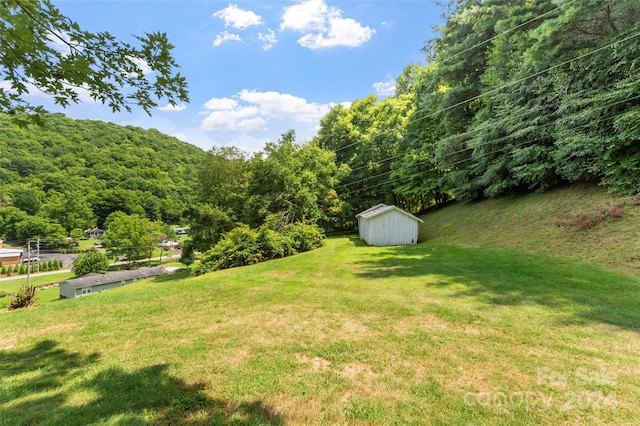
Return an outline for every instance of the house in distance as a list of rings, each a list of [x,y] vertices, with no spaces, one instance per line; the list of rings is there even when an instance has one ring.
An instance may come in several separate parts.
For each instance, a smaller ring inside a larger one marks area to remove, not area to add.
[[[418,242],[419,228],[423,221],[407,212],[393,205],[378,204],[356,215],[358,222],[359,233],[360,239],[368,245],[375,246],[383,246],[415,244]]]

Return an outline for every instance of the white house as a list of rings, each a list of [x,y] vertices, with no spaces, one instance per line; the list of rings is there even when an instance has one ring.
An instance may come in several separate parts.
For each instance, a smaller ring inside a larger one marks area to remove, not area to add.
[[[166,274],[170,272],[159,266],[150,268],[143,268],[134,270],[114,272],[105,274],[99,274],[91,273],[78,278],[66,280],[59,285],[60,299],[73,298],[123,286],[141,279]]]
[[[420,224],[424,222],[420,219],[397,207],[383,204],[379,204],[362,212],[357,215],[359,232],[360,239],[370,246],[383,246],[398,245],[417,244]]]

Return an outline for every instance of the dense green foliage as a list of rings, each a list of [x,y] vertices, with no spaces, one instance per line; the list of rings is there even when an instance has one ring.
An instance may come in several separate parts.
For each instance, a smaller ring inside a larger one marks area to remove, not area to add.
[[[212,248],[203,255],[200,263],[195,270],[195,274],[199,275],[217,270],[254,264],[273,259],[285,257],[298,253],[312,250],[323,245],[323,234],[317,226],[300,223],[288,224],[279,231],[270,228],[270,223],[266,223],[256,231],[244,224],[235,228],[229,232]]]
[[[0,116],[0,235],[9,240],[43,237],[63,237],[94,226],[103,227],[107,216],[117,211],[140,215],[154,221],[177,224],[185,207],[191,203],[195,194],[194,173],[203,153],[199,148],[152,130],[120,126],[99,121],[69,119],[60,114],[44,115],[42,126],[18,127],[8,116]]]
[[[48,0],[1,0],[0,7],[0,80],[9,83],[9,87],[0,87],[0,112],[12,114],[17,122],[23,125],[29,122],[40,122],[43,112],[42,107],[30,105],[24,98],[25,94],[36,89],[53,97],[56,103],[63,106],[80,102],[81,92],[85,92],[93,99],[107,105],[114,111],[124,110],[131,111],[134,104],[149,113],[163,99],[174,105],[179,101],[188,101],[186,79],[174,71],[178,66],[170,53],[173,47],[164,33],[148,33],[142,36],[135,36],[138,46],[117,40],[107,32],[92,33],[81,29],[77,23],[65,16]]]
[[[163,224],[135,214],[129,215],[120,211],[110,214],[105,223],[107,229],[101,240],[103,246],[111,257],[118,259],[122,257],[129,263],[133,261],[147,257],[151,259],[153,251],[163,239],[167,237]]]
[[[622,193],[640,192],[640,79],[637,74],[640,63],[640,3],[634,0],[506,2],[499,0],[451,2],[446,24],[438,29],[440,35],[426,44],[427,65],[409,64],[397,80],[396,95],[381,101],[371,97],[353,102],[350,107],[336,106],[323,118],[316,142],[336,153],[338,164],[347,164],[353,172],[338,189],[338,195],[353,208],[349,215],[378,202],[390,202],[414,211],[445,202],[451,197],[476,199],[551,188],[575,181],[595,181]]]
[[[301,227],[292,229],[314,229],[313,234],[323,236],[315,226],[332,229],[343,206],[334,189],[348,173],[348,166],[336,166],[336,154],[313,143],[297,144],[294,131],[287,131],[277,142],[268,142],[263,151],[251,156],[235,148],[215,148],[207,152],[197,171],[199,202],[192,204],[185,212],[185,217],[189,220],[191,232],[188,250],[206,251],[213,248],[216,252],[229,254],[230,259],[214,260],[209,255],[207,263],[222,263],[224,267],[237,266],[308,250],[305,245],[316,247],[316,243],[309,243],[309,236],[302,232],[292,232],[286,238],[294,238],[293,242],[282,242],[274,233],[286,233],[292,224]],[[265,244],[259,243],[257,248],[253,246],[257,238]],[[244,226],[237,227],[238,222]]]
[[[103,253],[95,249],[90,249],[80,253],[73,263],[72,272],[78,277],[91,273],[96,273],[101,274],[106,272],[110,264],[109,258]]]

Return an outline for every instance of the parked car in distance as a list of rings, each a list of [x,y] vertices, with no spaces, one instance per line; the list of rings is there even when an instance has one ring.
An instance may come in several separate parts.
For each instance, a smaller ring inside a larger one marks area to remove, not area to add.
[[[24,259],[21,261],[24,263],[37,263],[39,262],[39,258],[37,257],[30,257],[32,258]]]

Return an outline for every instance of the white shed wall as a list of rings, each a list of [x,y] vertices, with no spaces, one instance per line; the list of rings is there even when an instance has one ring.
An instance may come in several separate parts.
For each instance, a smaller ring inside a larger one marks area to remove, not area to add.
[[[392,210],[370,218],[358,218],[360,238],[369,245],[377,246],[400,245],[413,244],[417,243],[419,228],[419,222],[407,215],[396,210]]]

